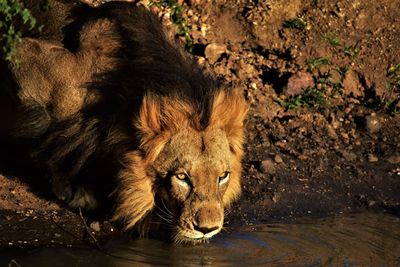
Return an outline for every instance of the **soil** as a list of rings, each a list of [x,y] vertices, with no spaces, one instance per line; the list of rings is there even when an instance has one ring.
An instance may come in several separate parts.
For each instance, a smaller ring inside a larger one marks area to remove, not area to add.
[[[206,1],[179,1],[183,8],[182,15],[194,44],[192,51],[202,65],[224,78],[230,85],[242,88],[251,108],[246,123],[247,138],[244,162],[242,197],[231,209],[226,221],[226,226],[278,222],[292,222],[303,217],[323,217],[369,210],[390,213],[400,216],[400,133],[400,55],[400,31],[400,0],[365,1],[327,0],[303,1],[266,1],[236,0]],[[105,218],[81,216],[79,212],[70,210],[39,189],[27,186],[23,180],[8,175],[0,177],[0,247],[15,246],[23,247],[40,246],[78,246],[93,244],[94,237],[101,241],[119,233]],[[152,6],[168,27],[175,30],[178,26],[170,21],[171,12],[169,6]],[[145,5],[151,1],[140,1]]]

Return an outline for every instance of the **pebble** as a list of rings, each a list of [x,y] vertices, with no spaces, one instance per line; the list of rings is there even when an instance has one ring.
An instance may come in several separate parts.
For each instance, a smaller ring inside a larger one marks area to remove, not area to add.
[[[277,203],[280,199],[280,194],[276,193],[274,193],[271,198],[271,200],[275,203]]]
[[[352,152],[347,151],[343,151],[341,152],[342,156],[346,159],[345,160],[349,161],[353,161],[357,159],[357,155]]]
[[[379,118],[375,115],[377,114],[373,113],[372,114],[365,117],[365,124],[366,130],[370,133],[374,133],[378,132],[381,128],[381,124]]]
[[[211,43],[212,44],[208,44],[205,49],[205,56],[211,65],[218,61],[222,54],[226,53],[227,52],[227,48],[225,44]]]
[[[291,76],[288,80],[287,86],[283,89],[283,93],[288,96],[293,96],[298,95],[305,89],[309,87],[313,87],[314,86],[314,82],[313,78],[310,73],[302,71],[299,71]]]
[[[369,154],[368,155],[368,161],[371,162],[378,162],[378,157],[375,155],[371,153]]]
[[[276,163],[283,163],[283,160],[281,156],[277,155],[275,155],[274,159]]]
[[[350,95],[351,94],[356,97],[359,97],[363,95],[362,91],[360,90],[361,86],[359,80],[358,74],[354,71],[350,70],[346,75],[344,80],[343,81],[343,86],[344,92],[346,95]]]
[[[254,66],[250,64],[240,61],[238,65],[237,63],[237,67],[236,72],[239,79],[244,80],[247,78],[250,78],[257,74],[257,72]]]
[[[327,132],[327,134],[330,138],[335,140],[338,139],[337,133],[336,132],[333,126],[329,125],[326,126]]]
[[[399,164],[400,162],[400,154],[396,154],[398,153],[394,154],[387,159],[388,162],[392,164]]]
[[[261,171],[264,173],[270,174],[272,175],[276,173],[276,169],[272,160],[268,159],[261,161]]]
[[[95,221],[91,223],[90,226],[90,227],[93,231],[98,232],[100,231],[100,223],[97,221]]]

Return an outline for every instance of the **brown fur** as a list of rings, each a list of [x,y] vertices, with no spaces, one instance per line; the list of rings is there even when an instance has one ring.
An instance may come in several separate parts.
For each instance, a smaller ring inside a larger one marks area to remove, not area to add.
[[[156,17],[146,10],[127,3],[109,3],[97,8],[79,7],[72,9],[65,3],[71,15],[66,22],[63,40],[56,39],[59,33],[46,33],[46,39],[25,38],[18,48],[22,63],[19,67],[9,66],[18,87],[8,86],[7,91],[16,108],[23,114],[11,128],[10,134],[32,142],[33,146],[28,148],[33,160],[42,164],[46,171],[54,193],[74,207],[91,208],[115,201],[113,220],[120,222],[125,230],[136,228],[144,233],[167,224],[169,229],[173,228],[173,237],[176,242],[202,242],[215,234],[222,228],[224,211],[240,193],[240,183],[243,134],[243,123],[247,110],[247,106],[239,90],[227,87],[205,72],[166,35]]]

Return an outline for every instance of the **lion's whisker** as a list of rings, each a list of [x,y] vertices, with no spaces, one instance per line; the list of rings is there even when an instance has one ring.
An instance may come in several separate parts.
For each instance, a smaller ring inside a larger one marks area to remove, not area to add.
[[[168,209],[168,208],[165,204],[162,198],[161,197],[161,202],[163,206],[164,207],[166,212],[170,214],[172,217],[173,215],[172,211]]]
[[[158,217],[159,217],[166,222],[171,223],[173,223],[173,221],[164,217],[161,215],[157,213],[156,213]]]
[[[161,213],[162,211],[162,214],[164,217],[169,219],[170,220],[174,220],[174,216],[171,214],[170,214],[163,209],[159,207],[156,205],[155,206]]]
[[[161,214],[157,212],[155,212],[156,215],[163,220],[168,223],[172,224],[176,221],[172,218],[169,218],[164,215]]]
[[[225,217],[226,216],[230,214],[232,211],[232,209],[225,209],[224,212]]]

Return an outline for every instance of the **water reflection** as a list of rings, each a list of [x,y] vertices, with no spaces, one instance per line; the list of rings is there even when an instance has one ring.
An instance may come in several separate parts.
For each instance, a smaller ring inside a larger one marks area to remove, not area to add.
[[[127,242],[123,240],[114,240],[106,245],[107,254],[94,250],[72,249],[48,249],[0,251],[0,266],[7,266],[13,258],[15,262],[10,266],[62,266],[209,266],[354,266],[400,266],[400,219],[389,215],[375,214],[360,214],[351,216],[292,224],[280,224],[262,225],[233,229],[213,239],[211,243],[198,246],[187,246],[171,245],[160,241],[148,240],[139,240]]]

